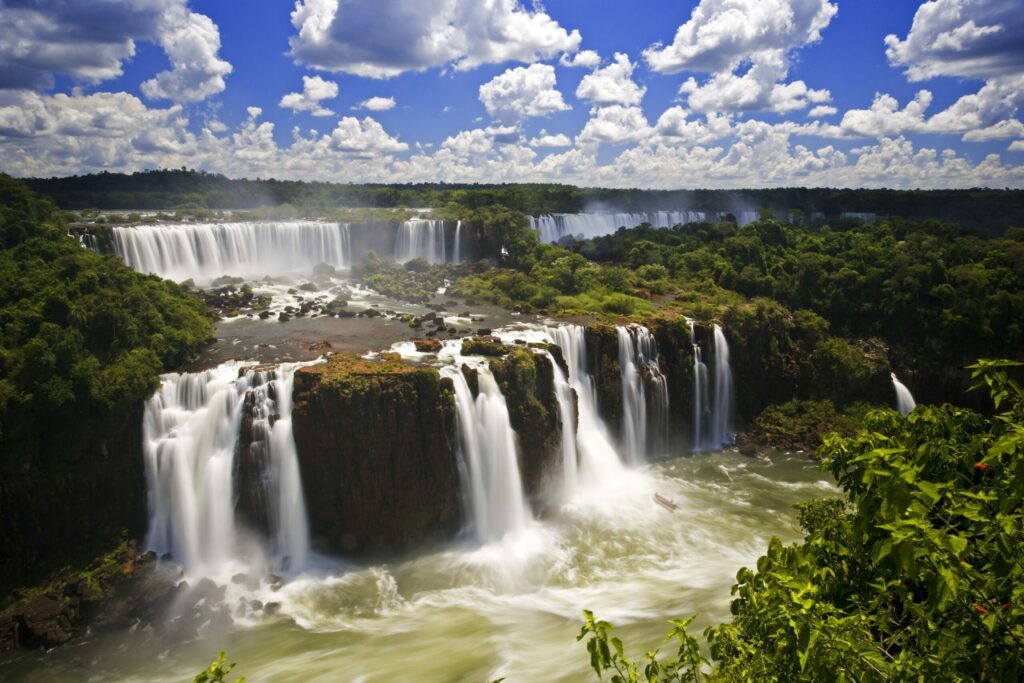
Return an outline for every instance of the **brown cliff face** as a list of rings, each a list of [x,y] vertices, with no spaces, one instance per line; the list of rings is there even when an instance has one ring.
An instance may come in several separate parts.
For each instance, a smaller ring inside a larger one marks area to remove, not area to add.
[[[450,382],[442,379],[436,369],[391,362],[368,361],[346,356],[335,356],[325,364],[297,370],[294,383],[293,426],[314,545],[324,552],[376,556],[405,551],[430,542],[453,537],[460,528],[459,477],[455,453],[455,419],[454,393]]]
[[[671,445],[688,444],[692,443],[693,389],[693,371],[694,353],[690,338],[690,329],[684,317],[673,320],[652,320],[647,325],[654,336],[657,344],[660,370],[667,381],[669,397],[669,437]],[[647,377],[645,377],[646,396],[653,396],[652,387],[646,383]]]
[[[593,325],[586,328],[586,344],[588,368],[595,382],[597,391],[598,412],[605,421],[613,435],[621,435],[622,395],[621,368],[618,359],[618,339],[615,327],[607,325]]]
[[[146,525],[146,489],[142,448],[142,425],[143,407],[141,403],[134,408],[104,420],[79,419],[74,430],[63,429],[57,416],[52,431],[33,442],[6,442],[6,452],[0,454],[0,599],[16,587],[37,582],[62,566],[86,561],[105,551],[126,533],[132,536],[141,535]]]

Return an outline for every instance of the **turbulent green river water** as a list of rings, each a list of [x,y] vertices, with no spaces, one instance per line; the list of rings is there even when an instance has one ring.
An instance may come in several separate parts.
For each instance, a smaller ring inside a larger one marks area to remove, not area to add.
[[[697,613],[696,629],[728,619],[729,589],[739,568],[755,561],[774,534],[789,542],[799,538],[793,504],[813,498],[838,495],[828,475],[802,456],[779,456],[770,462],[727,453],[678,458],[629,473],[610,489],[592,491],[544,519],[520,537],[486,547],[455,546],[401,562],[367,567],[334,565],[325,559],[320,572],[297,577],[273,594],[268,590],[255,597],[282,602],[281,614],[258,621],[202,629],[198,640],[171,644],[147,629],[88,637],[45,655],[28,655],[0,667],[0,680],[51,681],[188,681],[224,648],[248,681],[487,681],[504,676],[509,681],[577,681],[591,679],[584,645],[575,641],[584,607],[615,623],[635,656],[659,643],[668,628],[667,620]],[[674,498],[680,508],[672,514],[652,502],[655,491]]]

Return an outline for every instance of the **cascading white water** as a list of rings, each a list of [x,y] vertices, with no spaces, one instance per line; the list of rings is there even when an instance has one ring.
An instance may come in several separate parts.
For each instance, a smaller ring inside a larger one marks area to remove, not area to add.
[[[690,339],[694,354],[693,377],[693,451],[700,451],[704,448],[703,437],[703,425],[705,418],[705,411],[708,404],[707,369],[702,357],[702,350],[696,339],[694,321],[688,320],[690,331]]]
[[[622,438],[625,455],[630,463],[635,465],[645,463],[646,426],[647,420],[646,402],[641,374],[636,362],[638,354],[634,346],[634,340],[629,328],[620,325],[617,329],[618,341],[618,357],[621,375],[622,395]]]
[[[463,226],[461,220],[457,220],[454,239],[452,263],[461,263],[463,260],[461,240],[462,238],[462,230]]]
[[[907,416],[916,407],[916,403],[911,392],[903,383],[899,381],[895,373],[891,373],[891,379],[896,393],[897,403],[897,409],[903,416]]]
[[[621,227],[632,228],[647,223],[656,228],[665,228],[687,223],[704,221],[707,215],[703,212],[687,211],[657,211],[653,212],[621,213],[605,213],[601,212],[572,214],[559,213],[530,217],[531,227],[538,231],[543,242],[556,242],[566,236],[575,236],[582,235],[585,239],[612,234]]]
[[[542,242],[553,243],[567,236],[577,237],[582,235],[583,240],[612,234],[620,228],[630,229],[646,223],[655,228],[669,228],[682,224],[720,220],[726,218],[727,212],[683,211],[655,211],[624,213],[605,212],[571,213],[557,213],[530,217],[531,227],[539,232]],[[749,210],[732,213],[739,225],[745,225],[759,220],[758,212]]]
[[[290,221],[286,222],[268,222],[175,224],[112,228],[112,240],[114,251],[127,265],[140,272],[150,273],[177,281],[192,279],[198,282],[207,282],[223,275],[252,276],[281,275],[298,271],[307,272],[321,262],[337,267],[349,266],[352,252],[349,224],[311,221]]]
[[[717,448],[733,442],[733,380],[730,362],[728,342],[720,325],[713,325],[714,344],[714,405],[712,413],[711,434],[711,446]]]
[[[206,372],[163,375],[161,388],[147,401],[143,426],[150,518],[146,546],[160,554],[169,552],[190,573],[219,576],[240,553],[240,530],[233,510],[237,496],[234,475],[243,409],[247,394],[252,394],[254,433],[269,433],[270,465],[269,519],[273,544],[270,551],[295,571],[302,567],[308,553],[308,528],[295,446],[291,430],[291,390],[294,371],[303,364],[284,364],[272,373],[249,370],[240,376],[241,364],[231,361]],[[270,415],[279,417],[270,427]]]
[[[635,465],[644,463],[648,453],[661,453],[667,448],[668,434],[668,392],[667,381],[660,370],[655,339],[646,326],[617,326],[619,361],[621,372],[623,415],[622,420],[624,450],[629,462]],[[645,372],[652,387],[651,397],[647,395],[644,379]]]
[[[559,408],[559,413],[561,429],[561,453],[563,461],[563,496],[566,501],[572,499],[578,488],[579,479],[577,434],[578,426],[578,421],[575,408],[574,391],[564,373],[550,352],[544,352],[551,363],[553,370],[553,379],[554,391]]]
[[[578,455],[577,481],[567,485],[573,490],[596,487],[616,481],[623,471],[622,461],[611,439],[605,424],[598,415],[596,382],[587,367],[585,327],[569,324],[547,328],[546,332],[551,342],[560,347],[569,372],[569,384],[575,390],[577,398],[577,416],[576,443]]]
[[[396,236],[394,258],[400,264],[416,258],[422,258],[432,264],[444,264],[447,260],[444,225],[444,221],[440,220],[420,219],[413,219],[402,222],[399,226]]]
[[[475,400],[461,369],[449,365],[441,369],[442,375],[451,379],[455,387],[459,443],[469,482],[468,489],[473,530],[481,543],[492,543],[525,530],[532,520],[532,514],[524,497],[517,452],[517,437],[511,425],[506,401],[489,369],[484,365],[477,367],[479,392]]]

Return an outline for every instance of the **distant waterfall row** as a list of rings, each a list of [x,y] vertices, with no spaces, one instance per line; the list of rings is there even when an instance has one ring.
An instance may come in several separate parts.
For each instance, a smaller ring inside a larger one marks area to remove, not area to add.
[[[457,221],[451,258],[448,254],[445,231],[445,222],[441,220],[414,219],[400,223],[396,236],[394,258],[398,263],[404,263],[417,258],[422,258],[431,264],[458,263],[462,261],[462,221]]]
[[[301,569],[309,550],[309,534],[296,450],[291,428],[291,401],[293,373],[301,364],[285,364],[272,371],[245,370],[233,361],[204,372],[164,375],[161,388],[146,403],[144,422],[144,448],[150,515],[147,546],[160,554],[169,553],[189,571],[215,576],[231,570],[231,560],[244,555],[250,563],[262,562],[268,550],[278,569]]]
[[[315,221],[267,221],[263,222],[168,224],[111,228],[111,242],[114,253],[135,270],[178,281],[190,279],[205,283],[224,275],[259,277],[311,272],[314,266],[323,263],[336,267],[348,267],[363,253],[354,242],[352,224]],[[422,258],[433,264],[463,261],[463,222],[456,223],[451,251],[447,246],[445,222],[440,220],[413,219],[397,224],[393,238],[374,240],[393,250],[389,257],[403,263],[416,258]],[[84,235],[81,239],[83,245],[98,250],[95,235]],[[384,224],[369,227],[374,231],[387,230]]]
[[[733,382],[728,343],[722,328],[717,324],[713,326],[712,346],[709,361],[712,367],[710,374],[703,349],[697,341],[694,323],[690,322],[691,340],[694,353],[693,380],[693,451],[709,451],[718,449],[733,442]]]
[[[116,254],[133,269],[178,281],[189,279],[208,281],[224,275],[261,277],[299,271],[310,272],[316,264],[325,263],[338,267],[349,265],[352,252],[349,224],[306,221],[268,222],[160,225],[133,227],[116,227],[112,229],[113,246]]]
[[[530,218],[531,226],[540,233],[540,237],[543,242],[554,243],[568,236],[588,239],[612,234],[620,228],[633,228],[645,223],[655,228],[669,228],[681,224],[718,220],[725,215],[720,212],[709,213],[702,211],[653,211],[649,212],[622,213],[600,212],[574,214],[564,213],[547,214]],[[757,213],[752,211],[745,211],[734,214],[742,226],[758,219]]]

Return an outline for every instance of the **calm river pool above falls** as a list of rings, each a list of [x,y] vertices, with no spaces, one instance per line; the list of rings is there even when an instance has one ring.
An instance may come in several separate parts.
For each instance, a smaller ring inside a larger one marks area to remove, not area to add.
[[[631,472],[614,483],[614,489],[585,492],[517,537],[483,547],[455,545],[402,562],[365,567],[321,561],[321,570],[295,577],[274,593],[264,587],[249,597],[282,603],[280,615],[223,627],[206,626],[195,641],[172,644],[146,629],[88,637],[43,656],[28,655],[0,667],[0,680],[55,681],[188,681],[224,648],[248,681],[485,681],[504,676],[508,682],[593,680],[584,645],[575,641],[585,607],[616,625],[633,656],[658,645],[668,629],[667,620],[698,613],[697,629],[729,619],[729,590],[739,567],[755,563],[773,534],[790,543],[800,537],[792,505],[809,499],[838,495],[828,475],[803,456],[778,456],[770,462],[728,452],[677,458]],[[672,514],[652,502],[655,491],[674,499],[680,508]],[[240,597],[232,586],[226,599],[232,604]]]

